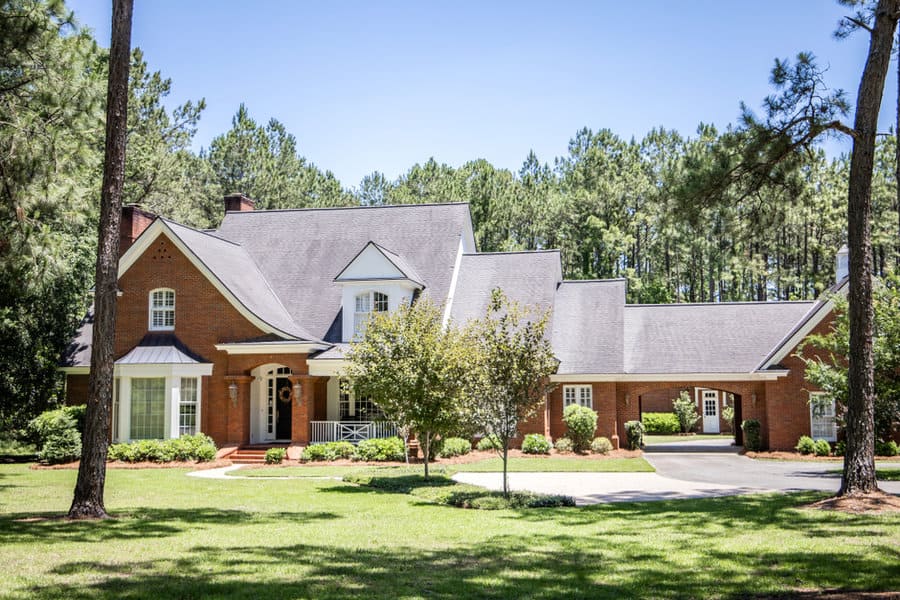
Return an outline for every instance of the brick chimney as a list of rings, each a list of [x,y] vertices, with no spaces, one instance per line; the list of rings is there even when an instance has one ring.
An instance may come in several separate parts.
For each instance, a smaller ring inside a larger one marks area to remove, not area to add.
[[[155,219],[156,215],[144,210],[137,204],[123,206],[122,211],[120,225],[120,243],[119,256],[121,257],[131,246],[140,235]]]
[[[235,211],[254,211],[254,201],[242,193],[233,193],[224,196],[224,204],[226,212]]]

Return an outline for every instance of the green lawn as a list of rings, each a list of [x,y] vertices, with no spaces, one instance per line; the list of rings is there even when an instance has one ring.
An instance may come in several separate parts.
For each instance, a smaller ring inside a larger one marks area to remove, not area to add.
[[[574,457],[542,457],[524,458],[514,457],[509,459],[508,472],[653,472],[654,468],[644,458],[622,458],[594,459]],[[232,476],[269,477],[341,477],[347,474],[372,469],[366,466],[305,466],[295,466],[252,468],[245,467],[228,473]],[[436,472],[451,474],[455,472],[502,472],[502,462],[498,456],[472,463],[447,465],[435,464],[430,467]],[[403,467],[381,467],[385,469],[403,469]]]
[[[644,435],[644,441],[645,445],[649,445],[663,443],[670,443],[679,442],[688,443],[702,440],[723,439],[733,440],[733,436],[729,435],[709,434],[697,434],[689,436],[673,435]]]
[[[206,480],[185,477],[183,469],[109,470],[106,506],[119,518],[101,523],[23,519],[61,514],[68,507],[76,474],[73,470],[33,471],[21,464],[0,467],[0,598],[287,598],[291,597],[442,598],[508,598],[741,597],[797,590],[841,589],[900,590],[900,572],[897,568],[900,516],[856,516],[798,509],[821,494],[767,495],[554,509],[473,511],[432,504],[414,496],[384,492],[332,480]]]

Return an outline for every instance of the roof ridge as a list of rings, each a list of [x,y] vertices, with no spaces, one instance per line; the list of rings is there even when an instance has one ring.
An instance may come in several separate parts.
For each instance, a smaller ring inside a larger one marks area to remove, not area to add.
[[[560,249],[543,249],[539,250],[527,250],[505,251],[483,252],[463,253],[463,256],[494,256],[503,255],[526,254],[541,254],[560,253]]]
[[[610,278],[606,279],[589,279],[567,280],[565,279],[560,282],[560,284],[574,283],[606,283],[627,282],[627,278]]]
[[[471,202],[433,202],[431,203],[393,204],[387,205],[360,205],[346,206],[324,207],[310,207],[288,208],[240,211],[228,211],[227,215],[254,215],[287,212],[320,212],[338,210],[375,209],[404,208],[426,207],[437,206],[468,206]]]
[[[817,300],[796,300],[792,301],[739,301],[717,302],[702,302],[680,303],[626,303],[625,308],[666,307],[682,307],[705,306],[722,306],[745,305],[757,306],[772,305],[788,305],[815,304]]]

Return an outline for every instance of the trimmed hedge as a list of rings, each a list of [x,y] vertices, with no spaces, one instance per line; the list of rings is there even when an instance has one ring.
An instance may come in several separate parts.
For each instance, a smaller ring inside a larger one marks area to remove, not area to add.
[[[555,440],[554,446],[558,452],[564,453],[568,453],[573,452],[574,448],[572,441],[566,437],[562,437]]]
[[[452,437],[444,439],[438,455],[444,458],[448,458],[465,455],[471,452],[472,446],[468,440],[461,438]]]
[[[207,462],[214,459],[217,451],[214,441],[208,436],[201,433],[194,435],[185,435],[177,439],[154,440],[140,440],[127,443],[112,444],[109,448],[107,460],[111,461],[134,462],[162,462],[185,461]]]
[[[301,456],[302,460],[311,461],[330,461],[353,458],[356,450],[352,443],[343,441],[337,442],[329,442],[322,444],[316,444],[307,446],[304,450]]]
[[[809,436],[803,436],[800,437],[796,446],[795,445],[795,450],[804,455],[808,455],[814,453],[816,449],[815,447],[816,445],[813,439]]]
[[[390,438],[376,438],[364,440],[359,443],[353,456],[353,460],[378,462],[391,461],[404,461],[406,457],[406,449],[402,439],[398,437],[392,437]]]
[[[493,434],[482,437],[477,443],[476,446],[477,450],[481,451],[496,450],[500,449],[501,445],[499,438],[496,435]]]
[[[29,422],[28,429],[35,438],[39,461],[45,464],[56,464],[78,460],[82,452],[82,436],[79,421],[83,429],[84,406],[69,406],[43,412]]]
[[[900,448],[896,442],[892,441],[885,442],[881,440],[876,440],[875,445],[875,456],[883,456],[890,457],[897,456],[900,452]]]
[[[626,442],[629,450],[637,450],[642,448],[644,444],[643,443],[644,427],[641,421],[635,421],[629,421],[625,423],[626,438]]]
[[[646,434],[653,435],[670,435],[679,433],[681,429],[680,423],[678,417],[673,413],[652,412],[642,413],[641,420],[645,429]]]
[[[761,426],[759,421],[755,419],[743,420],[741,427],[744,434],[744,448],[748,451],[759,451],[761,448]]]
[[[588,450],[595,433],[597,424],[597,413],[589,408],[575,404],[571,404],[564,409],[562,418],[567,427],[567,432],[566,437],[572,441],[574,451],[579,452],[584,452]]]
[[[605,437],[597,437],[592,441],[591,448],[592,453],[607,454],[613,450],[613,446],[609,439]]]
[[[814,451],[816,456],[829,456],[831,453],[831,447],[828,441],[823,439],[815,440],[814,447]]]
[[[283,462],[286,456],[286,450],[283,448],[269,448],[265,454],[265,462],[268,464],[279,464]]]
[[[537,454],[548,455],[553,447],[550,441],[544,436],[540,434],[527,434],[524,438],[521,449],[524,454]]]

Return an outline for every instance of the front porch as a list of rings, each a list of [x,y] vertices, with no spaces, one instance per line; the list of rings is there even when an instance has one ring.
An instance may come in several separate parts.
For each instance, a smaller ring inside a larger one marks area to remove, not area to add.
[[[399,435],[398,428],[394,424],[387,421],[311,421],[310,426],[310,443],[315,444],[331,442],[344,441],[356,444],[366,439],[395,437]]]

